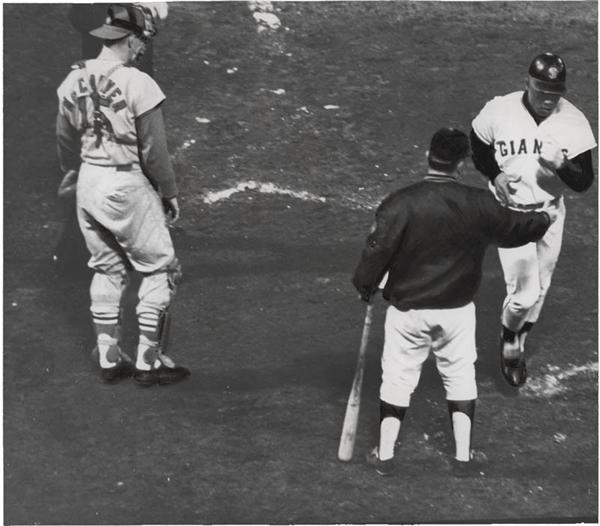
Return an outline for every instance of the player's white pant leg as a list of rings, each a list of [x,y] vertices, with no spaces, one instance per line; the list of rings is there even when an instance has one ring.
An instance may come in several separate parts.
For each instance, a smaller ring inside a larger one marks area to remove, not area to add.
[[[384,346],[382,356],[382,383],[380,389],[380,399],[392,405],[406,407],[410,406],[410,398],[418,383],[423,365],[429,354],[431,342],[430,338],[426,331],[426,326],[421,318],[420,311],[400,311],[393,306],[389,306],[386,313]]]
[[[564,202],[562,199],[557,206],[559,214],[557,219],[550,227],[542,239],[536,243],[539,271],[540,292],[536,302],[530,309],[525,320],[532,323],[537,322],[548,291],[550,287],[553,274],[556,267],[562,246],[562,242],[566,212]]]
[[[517,333],[527,319],[527,316],[530,310],[537,301],[540,294],[539,266],[536,243],[529,243],[521,247],[507,249],[499,247],[498,252],[505,279],[507,294],[503,303],[502,318],[502,325]]]
[[[447,400],[459,401],[466,400],[473,400],[477,398],[477,388],[475,376],[475,362],[477,357],[475,337],[476,329],[476,316],[474,302],[460,308],[432,310],[427,311],[427,317],[431,324],[440,328],[439,335],[433,343],[433,351],[436,357],[436,364],[444,385]]]

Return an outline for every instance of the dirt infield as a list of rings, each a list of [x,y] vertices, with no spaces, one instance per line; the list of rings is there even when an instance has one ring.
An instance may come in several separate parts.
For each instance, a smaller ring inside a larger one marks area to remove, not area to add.
[[[488,98],[522,87],[530,57],[547,49],[564,55],[569,71],[569,99],[584,111],[597,131],[597,4],[592,2],[285,2],[273,4],[280,28],[261,30],[248,2],[175,2],[155,45],[156,79],[167,94],[166,115],[170,145],[182,193],[182,218],[172,235],[184,269],[184,280],[173,307],[172,355],[193,370],[188,382],[166,388],[140,389],[131,382],[103,386],[89,354],[94,340],[88,317],[87,273],[57,278],[49,258],[63,219],[55,194],[59,178],[54,143],[55,89],[79,54],[78,36],[67,23],[67,4],[4,4],[4,520],[6,524],[208,524],[530,522],[598,522],[597,363],[597,183],[585,195],[567,194],[567,219],[563,250],[543,315],[530,340],[529,383],[517,397],[497,383],[497,335],[503,283],[496,253],[488,252],[484,283],[477,298],[480,396],[473,444],[490,458],[483,475],[458,481],[450,473],[451,438],[441,383],[431,363],[425,369],[401,434],[399,477],[379,479],[363,464],[364,453],[376,440],[383,304],[378,302],[369,349],[355,459],[346,465],[335,460],[344,409],[352,379],[364,310],[349,282],[377,203],[391,190],[419,179],[428,140],[435,129],[449,125],[465,129]],[[129,327],[124,336],[125,350],[133,354],[136,336],[131,324],[134,290],[127,297]],[[471,165],[464,179],[475,186],[484,184]]]

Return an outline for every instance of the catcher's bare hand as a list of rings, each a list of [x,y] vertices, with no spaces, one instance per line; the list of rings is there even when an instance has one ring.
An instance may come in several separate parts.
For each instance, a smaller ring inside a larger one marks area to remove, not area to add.
[[[516,192],[516,190],[513,185],[521,180],[521,176],[511,176],[501,171],[494,180],[494,185],[496,189],[496,193],[501,203],[506,206],[513,205],[514,201],[511,196]]]
[[[180,215],[180,210],[178,202],[176,197],[172,197],[170,198],[162,198],[163,205],[167,218],[169,224],[173,224],[179,219]]]

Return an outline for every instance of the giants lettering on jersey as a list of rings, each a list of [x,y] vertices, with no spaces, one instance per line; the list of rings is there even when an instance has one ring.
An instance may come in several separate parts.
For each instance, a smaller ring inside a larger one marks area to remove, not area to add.
[[[494,148],[503,157],[532,153],[533,154],[540,155],[543,142],[536,138],[528,141],[524,138],[516,141],[514,140],[507,141],[501,140],[494,141]]]

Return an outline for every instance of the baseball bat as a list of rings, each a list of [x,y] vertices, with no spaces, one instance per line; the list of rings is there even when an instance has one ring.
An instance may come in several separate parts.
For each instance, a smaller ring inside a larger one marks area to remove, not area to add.
[[[372,319],[373,304],[369,303],[366,310],[360,346],[355,373],[350,393],[348,399],[343,424],[337,456],[340,461],[347,462],[351,460],[353,455],[360,407],[362,389],[365,358]]]

